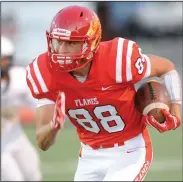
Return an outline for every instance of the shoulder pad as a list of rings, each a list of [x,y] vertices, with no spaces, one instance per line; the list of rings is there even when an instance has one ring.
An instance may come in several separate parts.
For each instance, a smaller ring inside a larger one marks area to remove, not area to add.
[[[49,59],[46,52],[42,54],[37,57],[27,66],[26,71],[26,78],[29,89],[30,89],[33,96],[33,97],[38,98],[45,98],[44,96],[48,94],[50,92],[55,89],[56,84],[54,85],[52,72],[51,71],[49,64]]]

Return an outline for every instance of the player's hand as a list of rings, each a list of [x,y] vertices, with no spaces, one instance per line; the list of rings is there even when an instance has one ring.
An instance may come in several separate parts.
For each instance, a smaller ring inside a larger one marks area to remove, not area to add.
[[[53,119],[51,124],[53,126],[51,127],[57,130],[61,129],[64,125],[65,121],[65,96],[64,92],[59,92],[59,94],[58,94],[55,106],[54,114]]]
[[[176,128],[180,126],[181,122],[181,120],[176,116],[170,115],[172,114],[164,109],[161,110],[161,111],[165,117],[166,119],[163,123],[159,123],[158,120],[157,122],[153,116],[145,116],[145,123],[155,128],[161,133],[171,130],[175,130]]]

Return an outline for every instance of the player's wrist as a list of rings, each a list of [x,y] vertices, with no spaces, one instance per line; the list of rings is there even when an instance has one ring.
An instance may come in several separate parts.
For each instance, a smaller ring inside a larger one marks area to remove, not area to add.
[[[175,123],[176,121],[175,126],[173,129],[174,130],[178,128],[181,124],[181,120],[178,116],[174,115],[173,117],[175,118],[174,121]]]

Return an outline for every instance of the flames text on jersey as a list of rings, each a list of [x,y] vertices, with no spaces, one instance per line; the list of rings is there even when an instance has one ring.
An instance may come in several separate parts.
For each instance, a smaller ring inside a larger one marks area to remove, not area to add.
[[[75,102],[76,106],[83,107],[81,106],[90,105],[95,105],[99,104],[99,100],[98,102],[97,98],[87,98],[89,99],[84,98],[83,99],[79,99],[75,100]]]

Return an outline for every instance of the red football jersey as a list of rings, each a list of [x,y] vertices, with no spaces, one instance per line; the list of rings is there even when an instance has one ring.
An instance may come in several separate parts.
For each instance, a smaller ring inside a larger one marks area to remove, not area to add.
[[[56,101],[58,91],[60,90],[65,92],[66,100],[66,113],[77,130],[78,135],[82,143],[92,146],[97,146],[108,144],[113,144],[130,139],[142,132],[144,125],[141,121],[141,114],[136,109],[134,103],[135,89],[134,84],[144,78],[148,77],[150,74],[150,62],[147,56],[142,54],[141,50],[135,42],[121,38],[117,38],[106,42],[101,42],[98,50],[93,60],[90,72],[86,80],[82,83],[77,80],[68,72],[57,72],[52,70],[50,64],[47,52],[38,56],[27,68],[27,82],[32,94],[36,98],[47,98]]]

